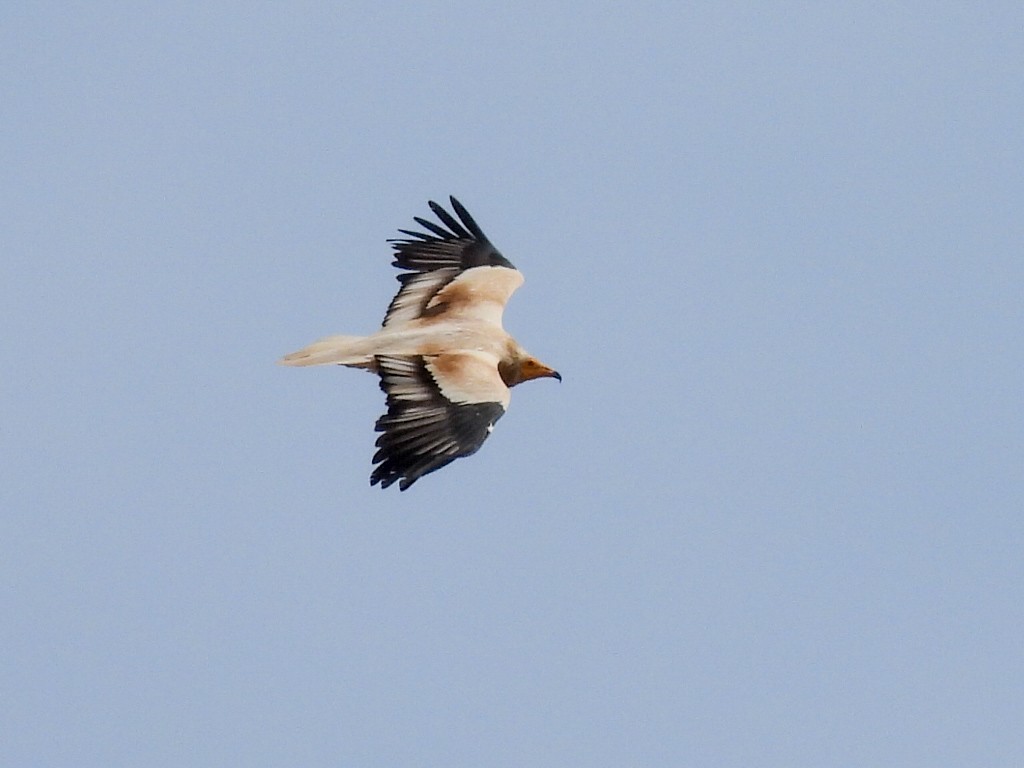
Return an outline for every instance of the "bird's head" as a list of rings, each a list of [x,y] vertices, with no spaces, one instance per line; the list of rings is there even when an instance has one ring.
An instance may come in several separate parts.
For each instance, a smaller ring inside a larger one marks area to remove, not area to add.
[[[561,375],[555,370],[528,354],[506,365],[501,366],[499,370],[506,385],[510,387],[528,380],[547,377],[561,381]]]

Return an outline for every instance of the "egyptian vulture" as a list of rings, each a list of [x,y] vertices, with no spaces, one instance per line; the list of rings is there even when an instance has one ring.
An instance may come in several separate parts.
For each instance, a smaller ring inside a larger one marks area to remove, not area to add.
[[[495,248],[465,208],[453,196],[449,200],[458,220],[437,202],[428,202],[441,224],[418,217],[413,218],[425,231],[398,230],[406,237],[389,241],[395,252],[393,265],[405,271],[397,276],[401,286],[388,308],[381,329],[369,336],[329,336],[279,360],[287,366],[338,365],[365,369],[379,375],[388,411],[376,421],[377,440],[370,483],[386,488],[397,481],[403,492],[423,476],[479,449],[509,405],[511,386],[545,376],[561,380],[559,373],[530,355],[502,328],[502,314],[509,297],[525,281],[519,271]]]

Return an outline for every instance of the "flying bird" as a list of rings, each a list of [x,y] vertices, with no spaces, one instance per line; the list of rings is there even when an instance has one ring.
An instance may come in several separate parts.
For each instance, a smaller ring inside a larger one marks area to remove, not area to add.
[[[386,488],[397,481],[403,492],[423,476],[479,449],[509,406],[511,386],[544,376],[561,380],[560,373],[533,357],[501,327],[504,305],[524,280],[520,272],[497,250],[457,198],[449,198],[457,219],[434,200],[428,203],[441,224],[415,216],[414,221],[426,231],[398,230],[405,238],[390,240],[401,286],[387,309],[381,329],[369,336],[332,335],[284,357],[279,362],[287,366],[340,365],[376,372],[386,397],[387,412],[376,421],[377,439],[370,484]]]

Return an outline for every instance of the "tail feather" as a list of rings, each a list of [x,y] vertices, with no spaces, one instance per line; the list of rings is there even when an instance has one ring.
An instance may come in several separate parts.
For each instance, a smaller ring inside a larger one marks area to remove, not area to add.
[[[277,362],[282,365],[293,366],[307,366],[337,364],[355,367],[372,367],[373,358],[366,348],[366,337],[337,335],[322,339],[285,356]]]

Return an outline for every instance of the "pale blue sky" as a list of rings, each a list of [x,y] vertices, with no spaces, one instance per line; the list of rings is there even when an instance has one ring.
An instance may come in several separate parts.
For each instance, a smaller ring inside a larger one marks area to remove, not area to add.
[[[0,11],[0,314],[5,375],[0,387],[0,599],[0,764],[16,766],[923,766],[1024,765],[1024,68],[1024,14],[1019,3],[659,3],[491,4],[488,3],[26,3]],[[453,192],[528,279],[506,312],[506,327],[566,379],[524,384],[485,448],[401,493],[368,487],[374,423],[384,404],[374,379],[356,371],[279,369],[275,359],[323,334],[373,330],[396,287],[386,239]]]

